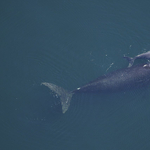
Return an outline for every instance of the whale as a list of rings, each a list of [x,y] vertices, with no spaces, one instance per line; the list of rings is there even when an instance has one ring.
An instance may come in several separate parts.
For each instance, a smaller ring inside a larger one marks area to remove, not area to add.
[[[130,90],[136,88],[141,88],[139,87],[147,86],[150,82],[150,63],[145,63],[147,64],[142,64],[124,68],[120,69],[114,71],[103,75],[97,78],[82,86],[75,89],[76,90],[69,91],[63,88],[52,83],[44,82],[41,83],[41,85],[43,85],[49,88],[52,92],[56,94],[57,97],[60,97],[60,100],[62,108],[62,113],[65,113],[68,109],[69,108],[72,96],[77,93],[104,93],[104,92],[108,93],[112,92]]]
[[[132,58],[133,57],[129,57],[124,55],[123,58],[127,59],[129,63],[128,67],[132,67],[133,64],[136,59],[146,59],[150,60],[150,51],[143,53],[136,56]]]

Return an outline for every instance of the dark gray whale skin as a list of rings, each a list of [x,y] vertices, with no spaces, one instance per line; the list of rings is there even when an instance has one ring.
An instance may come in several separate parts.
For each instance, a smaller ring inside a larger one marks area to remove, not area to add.
[[[146,64],[144,65],[140,65],[134,66],[130,68],[128,68],[117,70],[108,74],[101,76],[98,78],[92,81],[85,85],[80,87],[73,91],[72,91],[73,93],[82,92],[111,92],[130,89],[134,88],[138,88],[149,84],[150,80],[150,64]]]
[[[71,99],[73,94],[83,92],[89,92],[87,93],[94,92],[112,92],[124,90],[130,90],[130,89],[142,87],[147,85],[150,84],[150,64],[141,64],[143,65],[139,65],[128,68],[120,69],[102,76],[92,81],[87,84],[76,89],[70,92],[54,84],[45,82],[41,83],[41,84],[46,86],[54,92],[56,93],[56,95],[60,97],[60,99],[62,107],[62,112],[65,113],[68,109],[69,108]]]

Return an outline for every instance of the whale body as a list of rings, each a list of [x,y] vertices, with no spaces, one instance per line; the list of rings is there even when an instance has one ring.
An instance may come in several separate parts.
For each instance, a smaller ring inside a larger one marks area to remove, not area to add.
[[[125,90],[129,90],[135,88],[139,88],[148,85],[150,82],[150,64],[140,64],[142,65],[138,65],[128,68],[120,69],[112,72],[105,75],[103,75],[92,81],[72,91],[65,90],[65,89],[52,83],[42,82],[41,84],[46,86],[55,93],[56,93],[56,95],[60,97],[60,99],[62,107],[62,113],[65,113],[68,109],[70,105],[71,97],[72,99],[73,94],[77,93],[86,92],[90,93],[91,92],[99,92],[97,93],[104,92],[111,92]]]

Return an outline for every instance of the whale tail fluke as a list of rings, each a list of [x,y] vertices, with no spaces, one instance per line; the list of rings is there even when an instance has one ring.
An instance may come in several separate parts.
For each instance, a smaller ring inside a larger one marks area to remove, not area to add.
[[[63,88],[51,83],[43,82],[42,81],[41,85],[45,85],[46,86],[52,91],[57,95],[55,96],[59,96],[60,98],[61,103],[62,107],[62,113],[65,113],[68,109],[70,105],[70,103],[73,93],[68,91],[64,89]]]
[[[126,56],[123,56],[123,58],[127,59],[129,63],[128,68],[132,66],[134,62],[135,58],[130,57]]]

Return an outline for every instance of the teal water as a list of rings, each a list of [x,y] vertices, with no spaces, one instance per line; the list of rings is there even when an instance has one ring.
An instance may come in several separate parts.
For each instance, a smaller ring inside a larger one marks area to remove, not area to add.
[[[0,123],[0,149],[5,150],[15,149],[16,150],[70,150],[130,150],[146,150],[150,148],[150,121],[149,117],[150,111],[150,87],[126,92],[107,94],[79,94],[73,96],[69,110],[64,114],[61,113],[61,108],[59,100],[50,93],[49,89],[40,85],[43,82],[50,82],[63,87],[68,90],[72,90],[90,81],[99,76],[120,68],[124,68],[128,66],[128,62],[121,57],[124,55],[133,56],[150,50],[150,22],[149,1],[122,1],[74,0],[36,1],[9,1],[1,2],[0,9],[0,48],[1,84],[0,113],[1,120]],[[137,60],[134,64],[145,62],[145,60]]]

